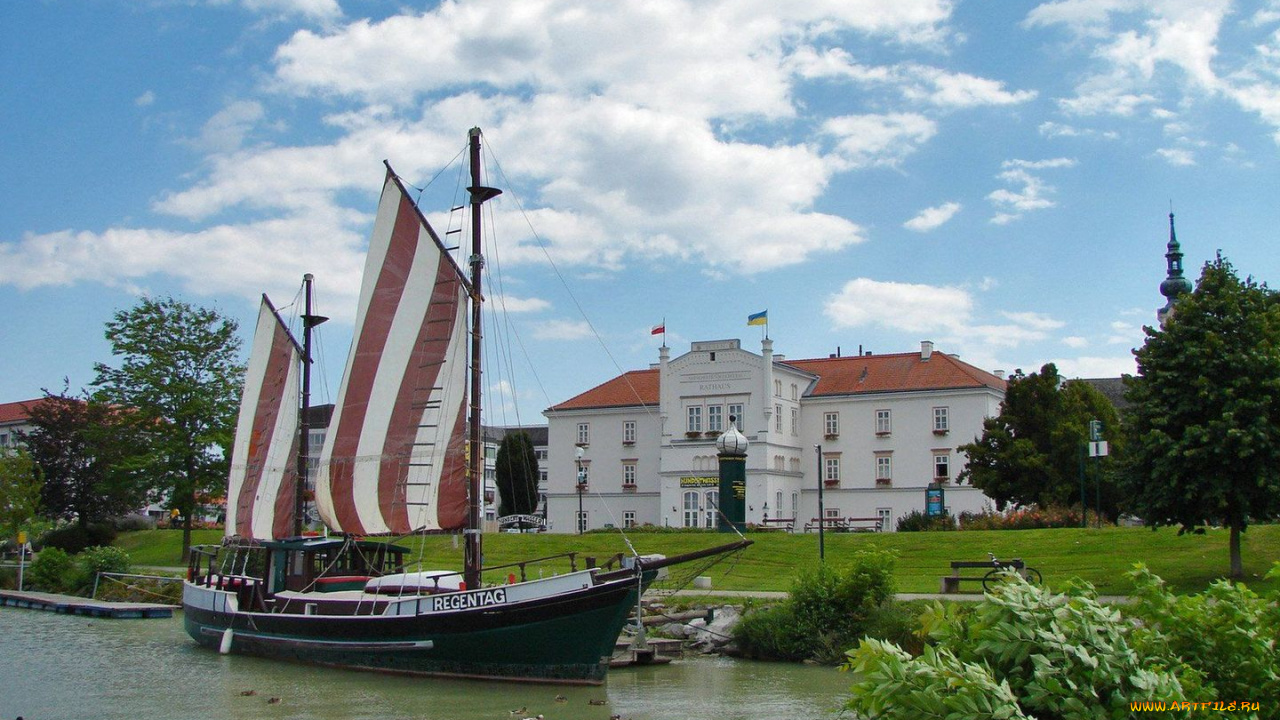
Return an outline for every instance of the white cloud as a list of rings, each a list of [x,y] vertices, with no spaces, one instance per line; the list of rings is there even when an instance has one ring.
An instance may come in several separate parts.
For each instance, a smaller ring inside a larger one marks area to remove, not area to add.
[[[209,119],[202,128],[199,138],[192,141],[193,145],[203,151],[214,153],[229,153],[239,149],[247,137],[265,116],[265,110],[262,104],[256,101],[236,101],[229,104]]]
[[[1040,313],[1030,312],[1012,312],[1004,311],[1000,314],[1019,325],[1027,327],[1035,330],[1048,330],[1057,329],[1063,327],[1065,323]]]
[[[933,136],[937,131],[937,123],[922,115],[911,113],[897,113],[876,115],[853,115],[833,118],[823,123],[823,132],[837,139],[836,152],[841,170],[872,166],[895,166]]]
[[[1062,338],[1061,342],[1071,348],[1083,348],[1089,346],[1089,342],[1086,338],[1078,336],[1069,336]]]
[[[589,324],[585,321],[555,320],[549,320],[537,324],[533,330],[533,338],[540,340],[576,340],[590,337],[594,334]]]
[[[1115,131],[1101,131],[1089,128],[1080,128],[1075,126],[1049,121],[1045,121],[1038,126],[1039,133],[1046,138],[1073,137],[1098,138],[1109,140],[1117,139],[1120,135]]]
[[[990,222],[999,225],[1004,225],[1017,219],[1027,212],[1053,207],[1057,204],[1047,197],[1056,190],[1030,171],[1035,170],[1067,168],[1075,166],[1076,161],[1068,158],[1056,158],[1038,161],[1030,161],[1018,159],[1004,161],[1002,165],[1003,171],[997,175],[998,179],[1013,187],[997,189],[988,194],[987,199],[998,209]]]
[[[894,89],[906,99],[941,108],[964,108],[1021,104],[1034,99],[1038,93],[1033,90],[1006,91],[1003,82],[913,62],[872,66],[859,63],[844,48],[831,48],[820,52],[812,48],[802,47],[789,57],[789,65],[798,74],[806,79],[837,78],[872,86],[886,86]]]
[[[878,326],[912,332],[928,332],[953,329],[968,324],[974,303],[968,293],[959,288],[930,286],[919,284],[877,281],[866,278],[859,278],[847,282],[840,291],[829,298],[824,307],[824,313],[836,328]]]
[[[266,14],[284,16],[300,15],[306,17],[319,20],[332,20],[342,17],[342,12],[336,0],[238,0],[249,11]],[[214,4],[225,4],[228,0],[214,0]]]
[[[1136,361],[1131,354],[1111,357],[1085,356],[1070,358],[1060,358],[1051,360],[1057,367],[1061,376],[1065,378],[1098,378],[1119,377],[1123,375],[1136,375],[1137,370]]]
[[[521,298],[508,295],[502,295],[494,299],[494,304],[500,311],[512,313],[527,313],[538,312],[550,309],[552,303],[539,298]]]
[[[956,202],[948,202],[938,206],[924,209],[914,217],[904,223],[902,227],[918,232],[926,232],[936,229],[950,220],[961,208],[961,204]]]
[[[1191,166],[1196,164],[1193,152],[1184,148],[1161,148],[1156,150],[1156,154],[1160,156],[1167,161],[1170,165],[1179,166]]]
[[[135,97],[134,104],[139,107],[146,107],[152,105],[155,101],[156,97],[154,92],[150,90],[147,90],[136,98]]]

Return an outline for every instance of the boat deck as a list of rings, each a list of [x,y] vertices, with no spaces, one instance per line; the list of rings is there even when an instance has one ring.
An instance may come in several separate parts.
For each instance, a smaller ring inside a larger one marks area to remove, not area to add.
[[[52,611],[57,613],[106,618],[171,618],[176,606],[164,604],[108,601],[49,593],[11,590],[0,590],[0,606]]]

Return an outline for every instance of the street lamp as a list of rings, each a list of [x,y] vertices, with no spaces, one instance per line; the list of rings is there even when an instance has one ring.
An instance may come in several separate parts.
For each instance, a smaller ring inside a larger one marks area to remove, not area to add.
[[[820,561],[825,561],[824,533],[825,514],[823,488],[824,487],[822,446],[818,444],[814,446],[817,457],[818,503],[818,518]]]
[[[583,466],[584,447],[578,446],[576,449],[577,479],[578,507],[578,513],[576,519],[578,534],[583,534],[585,525],[583,513],[583,494],[586,483],[586,476]]]

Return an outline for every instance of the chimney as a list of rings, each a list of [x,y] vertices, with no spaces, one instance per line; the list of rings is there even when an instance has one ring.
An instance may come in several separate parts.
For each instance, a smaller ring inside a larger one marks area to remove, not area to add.
[[[929,361],[933,352],[933,341],[921,341],[921,359],[923,363]]]
[[[1005,371],[1002,369],[996,369],[993,373],[998,379],[1003,380],[1005,379]]]

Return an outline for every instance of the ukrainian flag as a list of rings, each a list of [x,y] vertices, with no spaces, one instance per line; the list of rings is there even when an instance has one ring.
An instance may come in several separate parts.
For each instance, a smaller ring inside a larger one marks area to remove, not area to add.
[[[767,314],[767,310],[761,312],[749,315],[747,324],[750,326],[753,325],[768,325]]]

